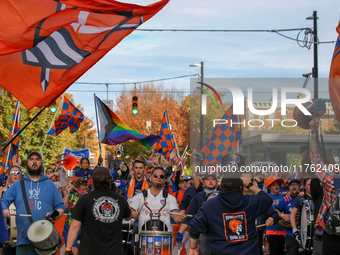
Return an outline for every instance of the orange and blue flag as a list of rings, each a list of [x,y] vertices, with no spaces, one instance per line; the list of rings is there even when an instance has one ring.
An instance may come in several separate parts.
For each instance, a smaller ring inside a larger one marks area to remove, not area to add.
[[[337,119],[340,121],[340,37],[339,39],[340,33],[340,21],[336,29],[338,35],[333,55],[330,69],[329,80],[329,92],[331,103],[333,109]]]
[[[13,156],[15,155],[19,156],[19,137],[18,135],[6,149],[4,155],[3,161],[3,165],[1,166],[0,175],[0,181],[3,181],[5,176],[4,170],[7,165],[9,169],[12,165],[13,167]],[[9,134],[8,141],[9,142],[20,130],[20,124],[21,120],[20,113],[20,102],[18,101],[16,105]]]
[[[0,85],[19,100],[29,110],[35,106],[40,107],[48,106],[53,102],[71,85],[82,75],[121,41],[138,27],[151,18],[167,4],[170,0],[163,0],[146,6],[124,3],[113,0],[31,0],[27,1],[5,0],[0,2],[1,13],[0,18],[0,63],[5,63],[0,66]]]
[[[75,132],[79,129],[80,125],[84,119],[84,116],[82,112],[76,107],[64,96],[64,97],[61,114],[60,115],[55,122],[55,123],[48,132],[48,135],[55,136],[59,135],[61,132],[69,127],[71,133]]]
[[[236,148],[238,144],[242,144],[242,133],[240,124],[234,124],[239,122],[239,117],[233,114],[233,104],[220,119],[227,120],[227,123],[216,124],[216,125],[210,135],[202,149],[200,153],[204,155],[203,166],[212,166],[220,163],[223,157],[229,152]]]
[[[167,112],[165,109],[164,113],[161,126],[160,133],[161,140],[158,142],[157,143],[155,148],[154,153],[163,153],[165,159],[166,159],[168,163],[170,159],[170,154],[172,151],[174,147],[173,142],[173,140],[171,136],[170,128],[168,120]]]

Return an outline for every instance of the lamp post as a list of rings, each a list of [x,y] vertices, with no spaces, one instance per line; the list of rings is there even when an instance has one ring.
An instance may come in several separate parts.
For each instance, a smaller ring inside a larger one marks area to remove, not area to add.
[[[317,19],[318,19],[317,15],[317,11],[313,11],[313,12],[312,16],[306,18],[306,20],[313,20],[313,29],[314,45],[313,50],[314,48],[314,65],[313,69],[314,87],[314,99],[317,99],[318,97],[318,46],[317,27]]]
[[[201,106],[200,117],[200,151],[203,147],[203,136],[204,122],[202,112],[202,108]],[[201,67],[200,78],[201,76],[201,83],[205,82],[204,81],[204,64],[202,61],[201,64],[195,63],[196,64],[191,64],[188,66],[193,67]],[[203,90],[201,90],[201,94],[200,99],[201,105],[202,107],[202,98]],[[203,84],[201,84],[201,88],[203,89]]]

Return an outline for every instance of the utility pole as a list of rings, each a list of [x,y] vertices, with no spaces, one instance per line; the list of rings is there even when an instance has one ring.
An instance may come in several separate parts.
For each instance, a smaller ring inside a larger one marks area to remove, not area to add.
[[[308,20],[313,20],[313,33],[314,39],[313,41],[314,45],[313,49],[314,63],[313,71],[314,85],[314,99],[317,99],[318,97],[318,44],[317,25],[317,19],[318,19],[317,15],[317,11],[313,11],[313,15],[309,17],[305,18]]]

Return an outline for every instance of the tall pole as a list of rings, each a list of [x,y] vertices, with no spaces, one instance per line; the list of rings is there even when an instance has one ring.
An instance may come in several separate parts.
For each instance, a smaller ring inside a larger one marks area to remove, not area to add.
[[[203,139],[204,121],[202,112],[202,108],[201,106],[200,122],[200,151],[203,147]],[[201,105],[202,105],[203,86],[204,80],[204,65],[203,67],[204,63],[202,61],[201,63],[201,89],[202,87],[201,92]]]
[[[47,107],[48,106],[45,106],[28,122],[22,129],[21,128],[19,132],[15,134],[12,138],[2,149],[2,151],[6,151],[4,150],[13,142],[15,138],[21,134],[21,132],[23,132],[27,127],[27,126],[35,120]]]
[[[318,45],[317,26],[317,11],[314,11],[313,14],[313,22],[314,40],[314,65],[313,69],[314,87],[314,99],[317,99],[318,97]]]

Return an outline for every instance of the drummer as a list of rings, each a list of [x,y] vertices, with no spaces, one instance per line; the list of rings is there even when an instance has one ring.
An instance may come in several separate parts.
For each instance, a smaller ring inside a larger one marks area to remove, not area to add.
[[[22,175],[21,168],[18,166],[13,166],[6,172],[6,176],[8,173],[8,180],[3,188],[0,189],[0,197],[2,197],[4,192],[8,189],[17,181],[22,179]],[[2,247],[3,247],[3,251],[5,255],[8,254],[15,254],[16,252],[16,248],[14,247],[4,245],[4,247],[1,243],[1,247]],[[5,220],[11,222],[9,221],[11,220],[7,219]],[[0,247],[0,252],[1,250],[1,248]],[[12,227],[14,226],[9,226]]]
[[[150,208],[154,215],[160,213],[159,217],[153,217],[152,221],[155,220],[160,219],[159,226],[159,230],[167,231],[172,232],[172,227],[170,223],[170,212],[179,213],[177,201],[175,197],[162,190],[165,183],[165,172],[163,168],[158,166],[153,169],[150,178],[151,184],[151,188],[129,199],[130,208],[134,211],[133,217],[137,220],[139,215],[139,219],[138,228],[139,232],[143,230],[152,230],[147,227],[148,224],[146,224],[151,218],[150,213],[151,215]],[[180,215],[172,214],[172,216],[176,223],[180,223],[184,221],[186,217],[184,213]]]
[[[278,204],[275,208],[278,212],[279,213],[279,217],[283,219],[286,222],[290,223],[290,213],[292,209],[294,202],[298,195],[298,191],[300,190],[300,180],[296,179],[291,179],[289,182],[289,188],[290,194],[285,196],[284,198],[280,200]],[[299,250],[298,252],[299,247],[298,243],[294,240],[293,233],[291,226],[288,228],[286,228],[286,232],[285,241],[286,245],[289,255],[295,255],[299,254]]]
[[[297,242],[298,241],[299,243],[298,236],[298,232],[296,224],[296,216],[299,210],[300,210],[300,206],[301,202],[306,200],[311,203],[313,203],[310,191],[311,181],[311,179],[309,178],[305,178],[303,182],[304,195],[302,196],[297,197],[294,202],[290,216],[290,220],[292,227],[293,231],[293,235]],[[312,254],[312,252],[308,252],[304,251],[304,254]]]
[[[24,184],[28,202],[32,217],[32,221],[30,221],[29,217],[16,217],[17,233],[17,247],[16,254],[38,254],[35,250],[35,248],[28,238],[27,233],[28,228],[33,221],[43,219],[54,210],[59,211],[59,217],[63,215],[65,206],[59,193],[55,185],[44,175],[42,175],[42,159],[41,154],[36,151],[32,151],[28,156],[27,161],[27,174],[24,175]],[[17,214],[28,214],[23,196],[20,182],[15,182],[4,194],[2,201],[3,213],[5,217],[10,217],[9,205],[14,202]]]

